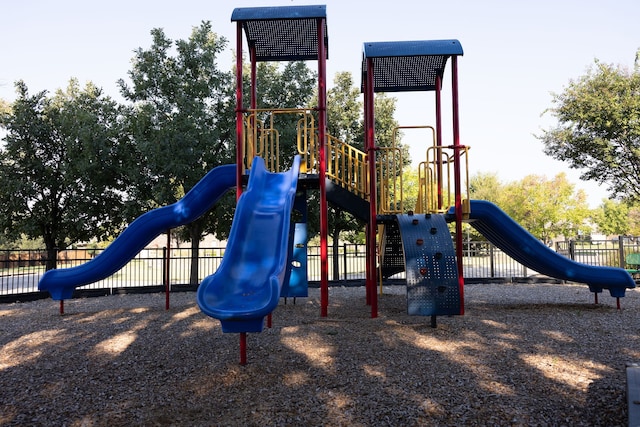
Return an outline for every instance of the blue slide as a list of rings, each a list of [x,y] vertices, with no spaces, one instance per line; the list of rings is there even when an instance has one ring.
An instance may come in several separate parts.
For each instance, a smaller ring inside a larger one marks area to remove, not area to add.
[[[503,211],[493,203],[481,200],[470,200],[470,224],[492,243],[518,262],[542,274],[563,280],[586,283],[592,292],[600,292],[604,289],[608,289],[612,297],[624,297],[626,288],[635,288],[635,283],[632,277],[622,268],[593,266],[576,262],[550,249],[513,220]],[[451,208],[447,215],[449,221],[454,218],[456,208]]]
[[[109,245],[102,253],[92,260],[76,267],[50,270],[43,275],[39,283],[39,290],[49,292],[54,300],[61,300],[71,298],[76,287],[92,283],[110,276],[119,270],[156,237],[167,230],[192,222],[208,211],[228,190],[236,186],[236,165],[225,165],[214,168],[206,175],[179,201],[171,205],[152,210],[140,216],[127,227],[116,240]]]
[[[202,281],[197,292],[197,301],[202,312],[221,321],[222,332],[262,332],[265,317],[277,307],[288,265],[290,224],[290,218],[295,197],[301,157],[296,156],[291,170],[284,173],[270,173],[265,168],[263,159],[258,157],[253,160],[247,188],[238,201],[226,249],[221,263],[216,272]]]

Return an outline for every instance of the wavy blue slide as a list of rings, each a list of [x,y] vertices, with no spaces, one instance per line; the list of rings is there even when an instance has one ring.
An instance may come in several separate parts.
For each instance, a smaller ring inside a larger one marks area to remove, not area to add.
[[[470,224],[491,242],[518,262],[542,274],[563,280],[586,283],[592,292],[600,292],[604,289],[608,289],[612,297],[624,297],[626,288],[635,288],[635,283],[632,277],[622,268],[593,266],[576,262],[552,250],[541,242],[512,219],[496,205],[490,202],[482,200],[470,200]],[[447,214],[448,220],[452,219],[456,208],[451,208]]]
[[[171,205],[152,210],[140,216],[127,227],[118,238],[107,247],[102,253],[92,260],[79,266],[65,269],[48,270],[41,278],[39,284],[39,290],[48,291],[54,300],[70,299],[75,288],[106,278],[119,270],[157,236],[169,229],[192,222],[209,210],[228,190],[236,186],[236,165],[225,165],[214,168],[206,175],[179,201]]]
[[[294,202],[299,172],[300,157],[296,156],[291,170],[285,173],[270,173],[265,168],[263,159],[258,157],[253,160],[247,188],[238,201],[226,249],[221,263],[216,272],[202,281],[197,292],[197,301],[203,313],[221,321],[223,332],[245,333],[262,331],[265,317],[277,307],[288,263],[288,248],[290,228],[290,218]]]

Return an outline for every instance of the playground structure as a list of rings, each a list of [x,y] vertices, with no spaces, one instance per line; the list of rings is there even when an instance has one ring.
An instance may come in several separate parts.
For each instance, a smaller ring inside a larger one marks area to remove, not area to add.
[[[325,6],[237,8],[230,19],[237,24],[236,73],[236,165],[221,166],[213,170],[178,203],[144,214],[130,225],[107,250],[90,262],[75,268],[46,272],[38,288],[49,291],[54,300],[70,299],[75,288],[113,274],[159,233],[194,220],[208,210],[223,193],[235,186],[238,199],[228,247],[219,271],[202,281],[197,297],[202,312],[221,321],[224,332],[240,333],[241,364],[246,363],[246,333],[262,331],[265,319],[276,308],[280,297],[307,297],[306,256],[308,191],[318,191],[320,200],[321,316],[328,316],[328,202],[367,222],[366,302],[371,308],[371,317],[378,316],[377,282],[405,270],[408,314],[430,316],[433,327],[439,315],[464,315],[464,294],[462,224],[467,220],[498,247],[528,267],[558,279],[585,282],[596,295],[606,289],[619,300],[636,283],[624,269],[587,266],[567,259],[538,242],[496,206],[483,201],[468,200],[468,147],[460,143],[458,104],[458,57],[464,54],[459,40],[435,40],[364,43],[361,75],[364,98],[365,141],[363,150],[348,145],[327,134],[326,66],[328,42]],[[419,193],[417,207],[404,206],[400,178],[403,162],[398,148],[376,146],[374,93],[406,91],[435,93],[435,125],[418,127],[430,129],[432,138],[425,140],[425,160],[419,166]],[[315,108],[266,110],[258,107],[256,67],[259,61],[318,61],[318,104]],[[452,143],[445,146],[443,137],[442,90],[447,62],[451,61]],[[243,35],[246,39],[250,66],[249,107],[243,105]],[[295,141],[280,139],[284,125],[295,127]],[[455,229],[452,239],[450,223]]]

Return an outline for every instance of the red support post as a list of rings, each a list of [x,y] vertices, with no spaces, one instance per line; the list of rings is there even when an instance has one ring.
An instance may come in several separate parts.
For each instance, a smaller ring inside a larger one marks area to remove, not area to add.
[[[318,49],[318,128],[319,150],[319,178],[320,200],[320,247],[321,269],[321,282],[320,286],[321,296],[321,317],[327,317],[328,307],[328,206],[326,194],[326,86],[326,57],[325,34],[324,28],[325,22],[325,18],[318,18],[317,23]]]
[[[376,288],[377,272],[376,265],[377,261],[376,256],[377,206],[376,193],[377,189],[376,180],[376,157],[375,134],[374,89],[374,77],[373,62],[371,58],[367,58],[365,90],[367,94],[366,98],[365,113],[366,117],[365,143],[367,155],[369,182],[369,196],[370,214],[368,230],[367,249],[368,256],[367,261],[367,273],[368,283],[366,284],[369,294],[370,292],[371,317],[375,319],[378,315],[378,305]]]
[[[454,160],[455,211],[456,217],[455,223],[456,233],[456,251],[458,275],[458,282],[460,298],[460,315],[464,315],[464,287],[463,264],[463,247],[462,224],[463,215],[462,211],[461,188],[461,170],[460,151],[461,147],[459,133],[458,83],[457,56],[452,56],[452,88],[453,130]]]
[[[242,193],[243,158],[243,86],[242,73],[243,69],[242,38],[242,22],[237,22],[236,43],[237,41],[236,50],[236,161],[237,165],[236,178],[236,193],[238,199]]]
[[[61,315],[65,314],[64,313],[64,300],[60,300],[59,307],[60,316]]]

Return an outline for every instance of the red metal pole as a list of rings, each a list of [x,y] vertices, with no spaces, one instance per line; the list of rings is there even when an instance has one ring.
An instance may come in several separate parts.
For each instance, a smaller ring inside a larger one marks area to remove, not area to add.
[[[463,264],[462,208],[461,193],[461,172],[460,155],[459,120],[458,95],[458,81],[457,56],[452,56],[452,90],[453,124],[454,160],[455,196],[456,230],[456,251],[458,274],[460,301],[460,315],[464,315],[464,287]]]
[[[63,315],[64,313],[64,300],[60,300],[59,309],[60,315]]]
[[[376,157],[375,134],[374,87],[374,76],[373,62],[371,58],[367,58],[367,71],[365,89],[368,94],[366,101],[365,112],[367,116],[366,125],[367,154],[369,181],[369,192],[370,216],[369,220],[367,245],[368,255],[367,266],[369,282],[367,286],[370,292],[371,314],[372,319],[378,317],[378,310],[376,286],[377,275],[376,266],[376,241],[377,209],[376,190],[377,192],[376,177]]]
[[[369,228],[370,224],[367,222],[365,229],[365,301],[366,305],[371,305],[371,292],[375,292],[375,289],[372,289],[371,284],[372,283],[369,258],[370,254],[369,250],[370,244],[369,245],[370,233]],[[368,82],[365,78],[365,85],[363,94],[364,96],[364,127],[365,131],[363,144],[365,153],[368,153],[368,149],[370,141],[368,136],[369,122],[369,97]],[[369,173],[367,165],[367,175]]]
[[[241,332],[240,335],[240,366],[241,364],[243,366],[247,364],[247,350],[246,352],[247,344],[247,337],[246,332]]]
[[[324,17],[317,20],[318,50],[318,127],[319,149],[319,177],[320,199],[320,247],[321,269],[321,317],[327,317],[328,307],[328,206],[326,194],[326,82],[326,57],[325,34],[324,29],[325,21]]]
[[[237,165],[236,178],[236,190],[237,198],[239,198],[242,193],[243,157],[243,91],[242,68],[243,57],[242,40],[242,26],[241,22],[237,22],[236,47],[236,161]]]

